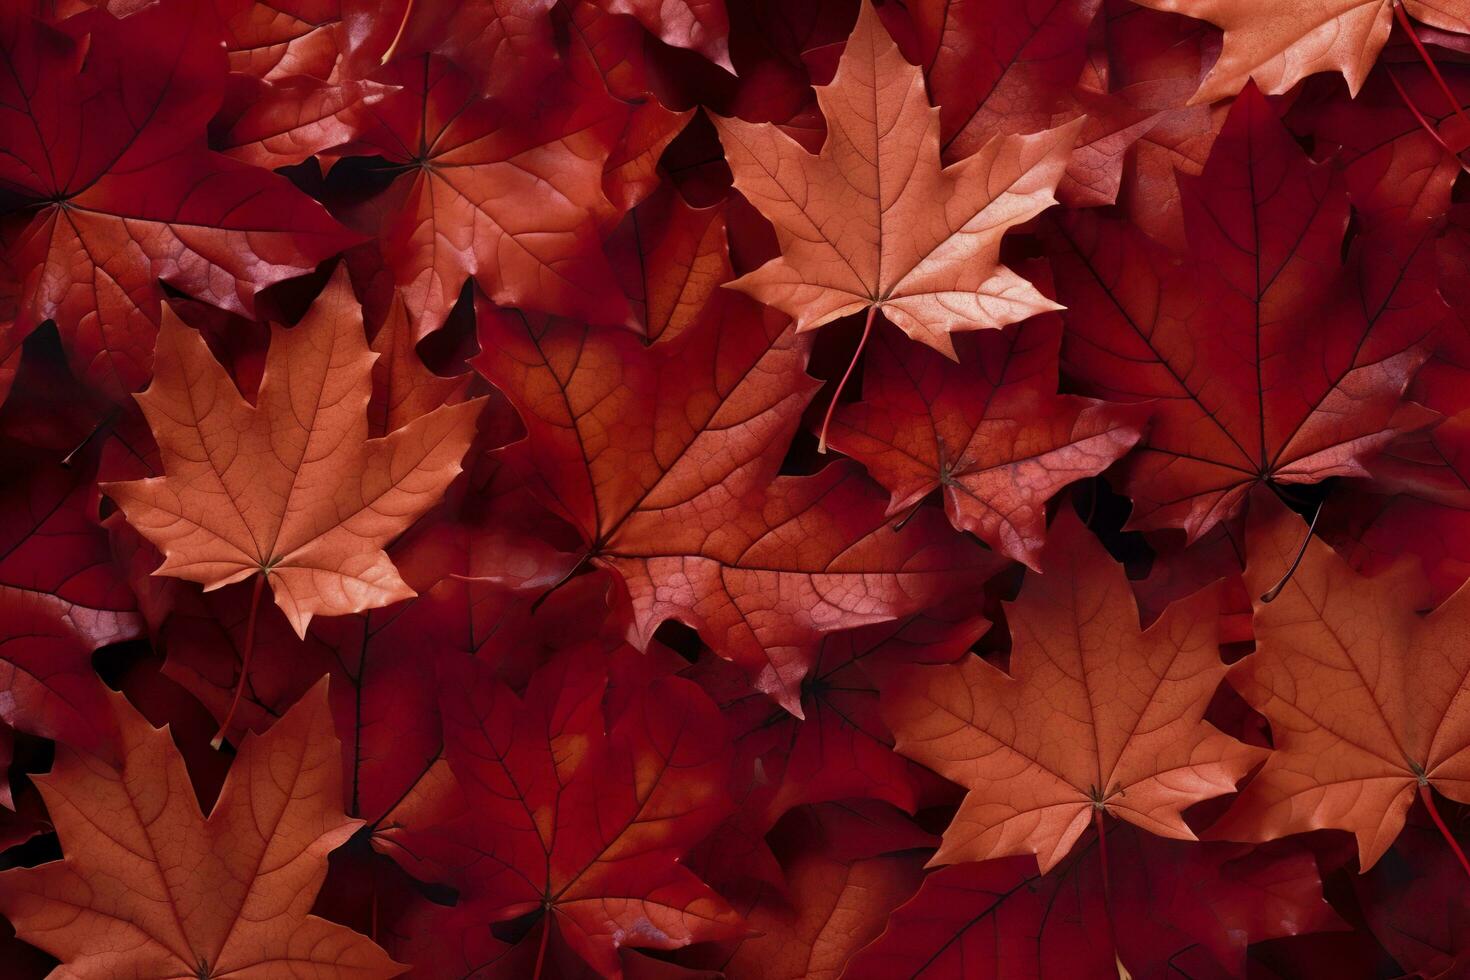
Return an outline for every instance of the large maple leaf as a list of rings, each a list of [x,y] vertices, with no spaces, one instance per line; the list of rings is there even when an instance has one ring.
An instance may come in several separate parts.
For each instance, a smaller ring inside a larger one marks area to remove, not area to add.
[[[436,502],[459,468],[473,434],[480,400],[441,407],[378,439],[367,438],[373,360],[345,272],[340,269],[298,327],[274,329],[256,405],[248,403],[196,333],[167,312],[159,338],[157,374],[147,391],[138,396],[163,456],[166,476],[102,485],[134,526],[166,556],[157,572],[218,588],[260,573],[299,636],[304,636],[313,614],[338,615],[387,604],[413,595],[382,548]]]
[[[481,356],[473,363],[516,404],[529,436],[506,451],[547,505],[577,528],[586,544],[584,561],[617,571],[630,607],[629,638],[645,649],[659,623],[672,618],[697,628],[718,654],[739,663],[762,689],[799,714],[802,682],[823,632],[904,616],[986,577],[997,565],[991,556],[949,531],[937,513],[924,512],[896,535],[885,520],[882,494],[851,465],[832,466],[812,478],[776,478],[778,467],[816,385],[804,372],[807,347],[781,315],[726,293],[703,320],[673,341],[645,349],[633,334],[491,308],[481,313]]]
[[[312,973],[365,980],[393,977],[404,971],[366,936],[307,913],[326,874],[328,853],[347,840],[360,823],[342,814],[340,761],[322,682],[264,737],[246,741],[208,819],[204,818],[182,760],[167,729],[154,729],[119,695],[110,695],[121,740],[122,765],[118,770],[74,750],[62,749],[50,775],[37,779],[67,856],[65,860],[0,875],[0,909],[16,926],[19,935],[64,961],[56,975],[76,978],[274,976]]]
[[[605,658],[599,649],[586,647],[556,655],[534,677],[519,698],[483,665],[469,660],[444,671],[445,751],[468,811],[447,823],[417,827],[409,806],[405,829],[387,831],[396,857],[418,873],[453,882],[461,897],[453,915],[460,942],[483,942],[487,959],[510,955],[512,947],[491,938],[493,925],[537,912],[541,917],[531,941],[549,945],[552,934],[604,976],[618,976],[618,946],[673,949],[691,942],[736,937],[743,931],[737,914],[678,860],[728,812],[729,745],[718,710],[690,681],[657,677],[629,693],[618,710],[608,710]],[[480,962],[465,975],[488,973],[492,962]]]
[[[1216,641],[1215,595],[1206,592],[1172,606],[1146,631],[1139,632],[1137,607],[1123,572],[1067,508],[1051,532],[1040,576],[1027,579],[1017,600],[1006,607],[1013,641],[1009,675],[973,656],[951,666],[914,668],[884,691],[885,718],[897,737],[897,750],[970,789],[932,863],[942,864],[1035,853],[1043,873],[1063,858],[1093,820],[1109,814],[1165,837],[1195,839],[1181,812],[1193,803],[1227,793],[1265,754],[1219,731],[1202,718],[1224,672]]]
[[[1470,649],[1465,642],[1468,593],[1462,588],[1426,617],[1417,612],[1425,590],[1417,570],[1402,565],[1369,579],[1358,574],[1315,536],[1307,541],[1301,562],[1274,601],[1255,603],[1256,653],[1231,668],[1230,682],[1271,724],[1275,751],[1211,834],[1229,839],[1264,840],[1323,827],[1349,831],[1356,836],[1361,869],[1370,868],[1398,836],[1416,793],[1428,797],[1432,789],[1460,802],[1470,802],[1470,714],[1464,709],[1470,690]],[[1263,497],[1251,516],[1246,582],[1257,597],[1280,580],[1302,549],[1303,524],[1279,503]]]
[[[1035,567],[1045,538],[1045,503],[1067,484],[1100,473],[1128,451],[1141,436],[1148,410],[1142,406],[1124,406],[1056,393],[1056,362],[1062,335],[1060,318],[1049,314],[1003,330],[955,339],[959,364],[916,345],[903,343],[893,330],[877,332],[878,355],[864,372],[863,402],[841,406],[834,415],[828,443],[858,460],[891,492],[890,516],[912,507],[934,490],[942,489],[946,512],[956,528],[972,532],[1002,553]]]
[[[1358,92],[1391,32],[1397,0],[1297,0],[1283,5],[1266,0],[1134,0],[1144,6],[1207,20],[1224,30],[1224,44],[1218,59],[1192,101],[1206,102],[1236,94],[1251,80],[1271,95],[1285,93],[1305,76],[1322,71],[1340,71],[1353,95]],[[1470,32],[1470,7],[1461,0],[1401,0],[1409,14],[1424,23],[1450,31]]]
[[[1447,312],[1435,287],[1431,225],[1358,235],[1343,255],[1349,200],[1332,170],[1307,160],[1258,91],[1250,87],[1236,100],[1203,174],[1185,185],[1184,207],[1191,251],[1184,257],[1164,249],[1127,225],[1080,212],[1057,224],[1051,248],[1059,295],[1068,307],[1063,363],[1090,393],[1122,401],[1157,400],[1149,432],[1123,464],[1124,488],[1135,504],[1131,522],[1139,528],[1181,527],[1193,541],[1241,508],[1252,486],[1260,482],[1315,483],[1332,476],[1367,475],[1364,462],[1399,433],[1427,424],[1434,414],[1403,402],[1402,393],[1426,354],[1419,346]]]
[[[799,330],[811,330],[839,317],[864,310],[879,311],[910,336],[954,358],[951,331],[1003,326],[1057,306],[998,260],[1004,232],[1050,207],[1079,126],[1075,123],[1027,136],[997,135],[970,156],[944,169],[939,166],[939,113],[929,105],[921,71],[905,60],[866,1],[832,83],[819,88],[817,97],[828,125],[828,138],[815,156],[776,126],[718,117],[716,121],[737,188],[775,225],[782,255],[730,284],[796,319]]]
[[[14,343],[46,319],[56,320],[77,377],[119,399],[148,379],[162,296],[158,280],[226,309],[248,314],[260,288],[311,271],[317,263],[352,243],[354,236],[282,177],[208,151],[203,142],[204,127],[222,98],[225,64],[210,4],[162,2],[120,21],[99,13],[82,39],[33,20],[11,4],[0,23],[0,126],[7,134],[7,151],[0,159],[0,188],[34,206],[34,216],[13,247],[13,260],[23,284]]]

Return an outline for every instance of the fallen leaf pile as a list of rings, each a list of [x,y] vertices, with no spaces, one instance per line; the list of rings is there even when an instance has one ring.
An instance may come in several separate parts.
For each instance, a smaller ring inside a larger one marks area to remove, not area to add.
[[[1470,0],[11,0],[0,9],[0,976],[6,979],[875,980],[1470,977],[1470,176]]]

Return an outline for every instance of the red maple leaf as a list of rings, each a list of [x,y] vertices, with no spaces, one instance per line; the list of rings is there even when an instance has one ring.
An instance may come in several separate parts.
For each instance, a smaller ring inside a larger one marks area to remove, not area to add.
[[[0,165],[0,187],[34,206],[34,216],[10,249],[22,286],[17,325],[6,341],[15,345],[44,320],[56,320],[76,376],[116,400],[148,380],[162,299],[158,280],[228,310],[250,313],[258,289],[311,271],[317,263],[352,243],[352,235],[282,177],[207,151],[202,140],[205,125],[220,103],[225,76],[225,59],[211,5],[162,1],[120,21],[101,13],[50,27],[10,6],[0,23],[0,128],[12,135]],[[67,33],[75,22],[82,37]]]
[[[986,577],[997,566],[985,553],[935,526],[937,515],[925,512],[896,535],[886,522],[880,494],[855,468],[837,464],[810,478],[776,478],[780,451],[790,440],[815,384],[803,371],[807,347],[781,316],[726,293],[702,322],[671,342],[645,349],[635,336],[509,310],[487,309],[480,319],[481,356],[473,363],[515,403],[528,429],[528,438],[505,451],[547,505],[578,529],[586,545],[583,562],[610,568],[622,579],[630,640],[645,648],[659,624],[672,618],[696,627],[716,651],[744,668],[758,687],[799,713],[800,687],[821,633],[901,616]]]
[[[1192,541],[1238,511],[1256,483],[1315,483],[1333,476],[1366,475],[1365,462],[1397,434],[1428,424],[1434,415],[1401,400],[1409,380],[1426,355],[1419,346],[1445,312],[1434,285],[1429,228],[1409,228],[1392,248],[1364,234],[1342,256],[1348,198],[1329,168],[1306,159],[1260,94],[1250,87],[1237,99],[1201,177],[1187,184],[1184,202],[1191,252],[1176,256],[1125,224],[1078,212],[1055,224],[1051,249],[1060,298],[1068,306],[1063,365],[1095,395],[1125,401],[1157,400],[1149,432],[1123,466],[1124,490],[1134,500],[1133,527],[1183,527]]]
[[[417,830],[410,805],[406,828],[384,834],[395,857],[420,874],[454,883],[460,902],[447,923],[450,943],[483,943],[486,959],[468,971],[488,970],[496,959],[514,954],[512,944],[491,939],[491,924],[537,915],[528,943],[541,946],[535,960],[542,961],[553,937],[604,975],[618,974],[618,946],[671,949],[696,941],[733,937],[742,931],[738,914],[678,861],[728,810],[728,745],[718,710],[691,682],[662,677],[633,693],[617,712],[605,713],[602,651],[585,647],[556,656],[537,672],[520,698],[473,661],[451,666],[444,671],[445,750],[467,812],[447,822]]]
[[[891,329],[880,330],[864,377],[863,402],[838,408],[828,437],[832,447],[859,460],[891,493],[889,516],[911,509],[933,490],[940,490],[952,525],[972,533],[1003,554],[1035,567],[1044,541],[1047,501],[1067,484],[1100,473],[1128,451],[1143,433],[1147,407],[1115,405],[1056,393],[1056,359],[1062,335],[1060,318],[1047,314],[1001,331],[956,337],[957,363],[918,345],[905,343]]]

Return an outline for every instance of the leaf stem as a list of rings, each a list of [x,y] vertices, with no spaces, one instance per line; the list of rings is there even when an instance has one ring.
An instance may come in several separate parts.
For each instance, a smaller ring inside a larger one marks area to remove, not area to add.
[[[379,934],[378,923],[379,919],[378,896],[378,879],[377,866],[375,862],[369,865],[371,886],[370,927],[369,937],[375,942],[379,941]]]
[[[89,432],[61,461],[61,467],[70,468],[79,454],[100,434],[114,425],[121,414],[121,407],[113,406],[103,418],[99,420]]]
[[[1281,579],[1260,597],[1261,603],[1270,603],[1277,598],[1296,572],[1303,559],[1321,513],[1324,501],[1319,501],[1310,522],[1294,560]]]
[[[892,525],[892,530],[896,533],[902,531],[905,526],[914,518],[919,511],[926,498],[922,497],[912,505],[904,516],[899,521]]]
[[[1403,102],[1423,130],[1440,146],[1443,151],[1454,159],[1463,171],[1470,172],[1470,168],[1449,145],[1440,134],[1433,124],[1422,114],[1392,70],[1385,67],[1386,72],[1392,84]]]
[[[543,927],[533,974],[532,980],[540,980],[547,950],[551,924],[549,907],[543,914],[542,923]]]
[[[395,54],[404,36],[414,8],[414,0],[408,0],[397,30],[392,40],[380,59],[380,65],[386,65]]]
[[[254,636],[260,599],[267,574],[263,571],[255,576],[247,623],[240,675],[232,702],[219,730],[211,741],[211,748],[216,750],[220,749],[240,703],[248,677],[254,642]]]
[[[1393,7],[1395,15],[1406,34],[1449,104],[1454,114],[1458,116],[1463,124],[1470,128],[1470,116],[1467,115],[1440,72],[1436,64],[1414,30],[1401,0],[1394,0]]]
[[[1432,792],[1427,782],[1421,782],[1419,789],[1420,796],[1437,828],[1454,853],[1466,874],[1470,877],[1470,863],[1458,842],[1451,833],[1439,812],[1433,800]]]
[[[819,436],[818,452],[827,453],[827,432],[840,397],[864,349],[870,335],[877,310],[876,305],[869,306],[863,332],[857,348],[832,397],[824,417]]]
[[[1114,952],[1115,963],[1120,978],[1128,976],[1127,970],[1123,967],[1118,949],[1117,934],[1112,912],[1109,867],[1106,844],[1106,830],[1104,818],[1104,808],[1097,805],[1094,809],[1094,820],[1097,832],[1103,888],[1103,899],[1110,941]]]

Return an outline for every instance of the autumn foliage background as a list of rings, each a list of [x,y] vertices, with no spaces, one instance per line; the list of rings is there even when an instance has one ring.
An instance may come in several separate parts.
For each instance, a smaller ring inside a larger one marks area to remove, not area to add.
[[[1461,0],[464,0],[8,0],[0,6],[0,658],[0,977],[967,978],[1470,977],[1470,390],[1469,5]]]

